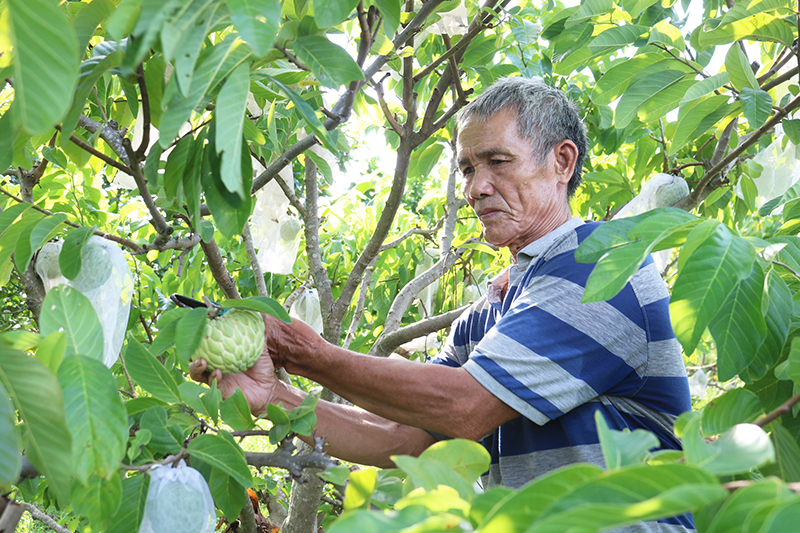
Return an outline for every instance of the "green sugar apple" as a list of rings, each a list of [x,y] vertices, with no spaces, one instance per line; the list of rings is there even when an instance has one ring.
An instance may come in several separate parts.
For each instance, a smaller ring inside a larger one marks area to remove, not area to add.
[[[81,269],[75,279],[71,280],[71,284],[82,293],[96,289],[105,283],[111,275],[113,266],[112,261],[107,251],[101,246],[89,241],[81,252]]]
[[[206,360],[209,370],[220,369],[224,374],[242,372],[253,366],[264,350],[265,330],[265,325],[260,313],[246,309],[232,308],[216,318],[209,319],[205,327],[201,341],[193,357],[195,359],[202,358]]]

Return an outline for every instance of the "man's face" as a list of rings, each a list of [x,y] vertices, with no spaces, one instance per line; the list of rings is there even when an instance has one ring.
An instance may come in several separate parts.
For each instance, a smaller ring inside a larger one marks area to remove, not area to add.
[[[464,180],[464,194],[478,216],[484,229],[485,240],[497,246],[509,248],[513,254],[526,245],[543,236],[569,219],[570,215],[567,199],[567,186],[572,170],[568,160],[565,164],[561,146],[565,143],[574,146],[570,141],[562,141],[539,165],[533,155],[531,142],[521,137],[517,129],[515,110],[506,108],[501,110],[486,121],[468,121],[459,133],[457,147],[458,164]]]

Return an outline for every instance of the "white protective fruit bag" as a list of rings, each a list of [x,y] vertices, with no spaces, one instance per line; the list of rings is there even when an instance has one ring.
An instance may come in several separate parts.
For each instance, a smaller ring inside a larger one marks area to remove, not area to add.
[[[323,323],[321,313],[321,306],[317,289],[305,289],[293,304],[290,309],[289,314],[292,317],[297,318],[303,321],[313,328],[317,333],[322,334],[323,330]]]
[[[263,272],[269,272],[286,275],[292,272],[299,248],[302,230],[302,226],[299,220],[288,213],[289,202],[276,180],[286,178],[279,175],[265,185],[256,195],[256,203],[251,221],[251,230],[254,246],[257,250],[258,262]],[[290,169],[287,177],[292,178]]]
[[[214,533],[216,520],[213,500],[206,481],[198,471],[188,466],[182,459],[176,467],[158,465],[149,471],[150,481],[144,513],[139,533]]]
[[[123,343],[130,311],[133,289],[133,275],[118,244],[98,236],[91,236],[83,251],[81,271],[75,279],[69,280],[62,275],[58,262],[63,242],[59,240],[44,244],[38,254],[35,267],[37,273],[40,277],[47,292],[57,285],[66,284],[76,289],[90,301],[103,329],[104,351],[103,363],[110,368],[116,362]]]

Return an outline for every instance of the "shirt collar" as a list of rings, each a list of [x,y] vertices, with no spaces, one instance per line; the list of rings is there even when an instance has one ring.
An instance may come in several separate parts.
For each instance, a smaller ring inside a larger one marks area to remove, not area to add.
[[[540,255],[551,247],[554,242],[571,231],[584,224],[583,220],[579,217],[572,217],[563,224],[540,238],[522,248],[517,254],[517,269],[525,271],[532,261],[534,261]]]

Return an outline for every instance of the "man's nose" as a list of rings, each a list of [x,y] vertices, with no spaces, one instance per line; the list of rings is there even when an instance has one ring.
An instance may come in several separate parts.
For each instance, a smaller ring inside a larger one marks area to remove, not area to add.
[[[466,191],[468,199],[479,199],[484,198],[492,194],[494,190],[491,174],[483,165],[480,165],[474,169],[474,173]]]

